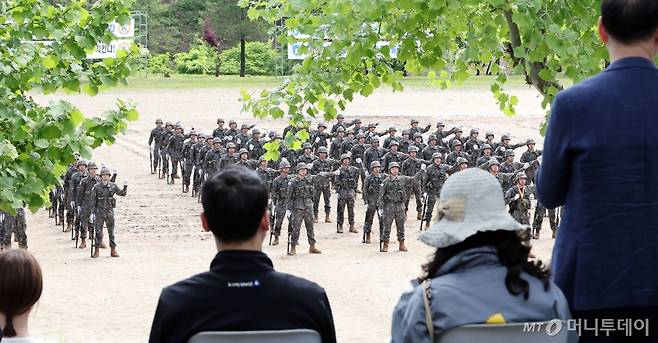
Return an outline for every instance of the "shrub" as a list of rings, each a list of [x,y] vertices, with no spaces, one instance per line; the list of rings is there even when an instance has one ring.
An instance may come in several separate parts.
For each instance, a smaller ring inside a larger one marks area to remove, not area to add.
[[[216,50],[204,43],[200,41],[187,52],[182,52],[174,55],[174,59],[177,71],[184,74],[207,74],[214,75],[215,73],[218,57]]]
[[[173,72],[172,67],[172,62],[170,54],[168,52],[153,56],[149,59],[148,64],[148,72],[152,74],[161,74],[165,76],[165,77],[169,77]]]
[[[247,42],[245,46],[246,60],[246,74],[251,75],[276,75],[277,71],[277,63],[281,58],[275,49],[272,48],[269,43],[261,42]],[[228,75],[235,75],[239,74],[240,68],[240,46],[238,45],[221,53],[219,57],[221,62],[221,73]]]

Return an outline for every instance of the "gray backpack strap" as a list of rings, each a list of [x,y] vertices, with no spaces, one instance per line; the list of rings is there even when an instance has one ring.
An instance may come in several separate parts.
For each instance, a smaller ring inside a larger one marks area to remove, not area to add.
[[[431,312],[431,283],[430,279],[426,279],[422,284],[423,290],[422,295],[423,293],[423,298],[425,313],[425,320],[427,329],[429,333],[430,342],[434,342],[434,329],[432,317]]]

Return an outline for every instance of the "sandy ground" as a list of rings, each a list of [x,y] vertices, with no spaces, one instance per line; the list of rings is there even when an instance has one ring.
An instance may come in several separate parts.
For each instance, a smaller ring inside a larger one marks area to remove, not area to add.
[[[43,296],[32,318],[32,333],[51,342],[146,342],[161,287],[207,269],[216,250],[211,235],[202,232],[198,217],[201,207],[189,194],[182,195],[179,184],[169,186],[149,173],[147,139],[156,116],[210,132],[217,117],[255,123],[262,129],[281,128],[287,124],[283,121],[259,121],[240,113],[239,84],[235,89],[169,90],[128,92],[121,90],[91,98],[82,95],[39,97],[40,102],[64,97],[79,106],[84,113],[94,115],[112,107],[115,98],[134,99],[142,115],[140,121],[132,124],[126,135],[120,137],[115,145],[98,149],[93,158],[119,170],[118,183],[129,180],[128,197],[118,199],[116,214],[116,233],[120,258],[110,259],[108,250],[102,251],[101,259],[89,259],[89,250],[76,250],[68,234],[63,234],[44,210],[28,217],[28,232],[30,249],[40,261],[45,275]],[[318,224],[315,232],[323,255],[308,256],[306,243],[302,238],[298,257],[285,256],[286,244],[275,247],[265,246],[265,251],[273,260],[276,269],[314,280],[326,289],[332,306],[339,342],[383,342],[388,340],[392,310],[402,292],[409,288],[409,280],[418,275],[431,250],[417,240],[419,224],[414,215],[407,221],[408,253],[392,252],[380,254],[376,243],[368,246],[361,243],[361,234],[336,234],[334,224]],[[500,113],[488,90],[467,89],[446,91],[412,89],[402,93],[380,91],[367,99],[358,99],[346,111],[348,118],[359,114],[366,122],[381,122],[380,128],[389,126],[406,127],[411,116],[419,119],[422,125],[442,119],[451,125],[462,125],[465,129],[475,127],[500,134],[510,132],[515,142],[530,137],[540,139],[537,128],[544,117],[536,91],[529,89],[517,89],[513,92],[520,97],[519,116],[506,117]],[[552,246],[546,219],[542,238],[534,243],[534,252],[544,261],[549,259]],[[362,228],[364,211],[363,203],[357,200],[357,228]],[[331,205],[335,210],[335,196]]]

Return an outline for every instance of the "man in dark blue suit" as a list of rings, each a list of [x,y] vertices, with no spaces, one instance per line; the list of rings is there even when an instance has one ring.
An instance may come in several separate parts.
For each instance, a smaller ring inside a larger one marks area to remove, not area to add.
[[[319,333],[324,343],[336,343],[336,338],[331,309],[325,291],[315,283],[287,274],[275,271],[272,262],[262,251],[262,244],[269,230],[268,195],[265,186],[256,173],[241,166],[232,165],[225,168],[204,183],[202,192],[203,208],[201,219],[204,229],[213,233],[219,251],[211,263],[210,271],[196,275],[165,288],[160,297],[152,327],[149,342],[154,343],[186,343],[194,334],[205,331],[251,331],[297,329],[312,329]]]
[[[611,64],[600,74],[559,93],[554,100],[545,142],[543,160],[537,176],[538,200],[549,209],[564,205],[563,217],[553,252],[552,265],[555,281],[566,295],[575,318],[588,319],[588,327],[593,327],[596,318],[600,329],[603,319],[615,319],[616,337],[607,337],[599,330],[599,337],[584,337],[582,341],[604,341],[621,342],[656,341],[656,337],[648,338],[644,329],[632,331],[632,338],[624,337],[626,333],[616,319],[649,319],[649,335],[658,335],[658,71],[653,62],[658,54],[658,0],[602,0],[599,34],[609,51]],[[586,331],[587,335],[593,335],[595,331]]]

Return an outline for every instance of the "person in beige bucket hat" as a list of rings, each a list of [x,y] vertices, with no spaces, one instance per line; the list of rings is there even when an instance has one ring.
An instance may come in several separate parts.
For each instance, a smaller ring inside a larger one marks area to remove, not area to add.
[[[550,279],[550,272],[540,261],[532,262],[527,259],[531,249],[527,243],[527,226],[518,222],[507,212],[500,183],[494,176],[479,168],[471,168],[456,173],[449,177],[443,186],[434,212],[437,219],[433,225],[418,237],[421,241],[437,249],[427,264],[423,265],[423,275],[412,282],[413,289],[402,295],[393,313],[391,342],[433,342],[441,340],[441,335],[450,329],[469,324],[497,324],[556,320],[560,322],[570,318],[568,303],[562,292]]]

